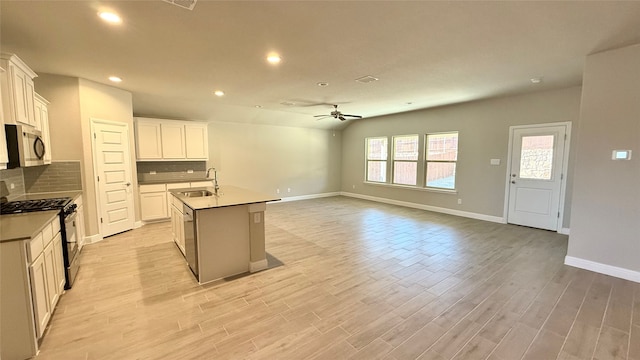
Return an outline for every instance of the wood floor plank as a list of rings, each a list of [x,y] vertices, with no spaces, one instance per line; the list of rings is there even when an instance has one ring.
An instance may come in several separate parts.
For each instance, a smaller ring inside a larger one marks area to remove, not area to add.
[[[265,216],[266,250],[282,264],[263,271],[199,286],[180,252],[170,238],[170,223],[154,223],[85,246],[81,255],[81,268],[73,288],[61,297],[41,345],[39,359],[303,359],[484,359],[505,360],[544,357],[572,360],[590,358],[640,360],[640,285],[563,265],[568,236],[519,226],[494,223],[338,196],[269,205]]]

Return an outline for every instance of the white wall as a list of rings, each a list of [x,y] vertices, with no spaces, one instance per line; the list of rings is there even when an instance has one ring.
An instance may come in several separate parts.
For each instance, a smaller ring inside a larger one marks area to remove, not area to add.
[[[640,44],[628,47],[596,54],[587,57],[584,73],[580,124],[578,132],[577,159],[575,171],[571,225],[567,258],[567,263],[640,282]],[[634,152],[631,161],[612,161],[611,157],[613,149],[630,149]]]
[[[503,218],[505,194],[509,132],[509,126],[571,121],[575,126],[579,119],[580,98],[581,92],[580,86],[566,89],[539,92],[523,95],[499,98],[354,121],[343,132],[342,177],[342,191],[363,195],[448,209],[491,217]],[[459,131],[459,158],[457,168],[457,194],[442,193],[368,184],[364,184],[365,164],[364,143],[366,137],[385,135],[423,134],[444,131]],[[572,175],[571,164],[574,157],[572,152],[570,156],[567,195],[563,227],[568,227]],[[490,166],[491,158],[501,159],[500,166]],[[462,199],[462,205],[457,204],[457,198]]]
[[[341,151],[341,133],[324,130],[267,125],[212,122],[209,126],[209,145],[210,159],[207,166],[217,168],[220,185],[229,184],[283,197],[302,196],[340,191]],[[280,193],[275,192],[279,187]],[[291,192],[286,191],[290,188]]]

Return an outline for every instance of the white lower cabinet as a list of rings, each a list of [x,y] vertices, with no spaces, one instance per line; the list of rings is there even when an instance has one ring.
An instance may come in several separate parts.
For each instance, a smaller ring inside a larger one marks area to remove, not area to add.
[[[43,334],[51,315],[48,297],[47,282],[47,270],[45,266],[45,255],[42,253],[31,263],[30,268],[31,287],[35,319],[35,325],[37,338],[40,338]]]
[[[166,188],[164,184],[156,184],[152,185],[140,185],[139,189],[140,193],[140,197],[141,219],[144,221],[149,221],[167,218],[167,201]]]
[[[210,181],[204,181],[177,183],[139,185],[141,216],[141,221],[153,221],[172,217],[172,196],[170,190],[186,188],[212,186],[212,182]],[[164,205],[160,203],[164,201]]]
[[[184,256],[185,254],[184,223],[183,222],[183,210],[174,204],[172,204],[171,209],[172,235],[174,241]],[[175,199],[172,203],[176,203]],[[171,198],[175,198],[172,195]]]

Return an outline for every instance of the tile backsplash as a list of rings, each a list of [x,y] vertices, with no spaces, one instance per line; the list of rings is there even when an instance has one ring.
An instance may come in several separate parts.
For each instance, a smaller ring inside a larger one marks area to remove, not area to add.
[[[0,170],[0,196],[6,196],[9,201],[26,193],[36,193],[62,191],[82,190],[81,173],[81,165],[79,161],[65,161],[63,162],[54,162],[49,165],[4,170]],[[12,183],[14,188],[11,188]]]
[[[137,167],[137,174],[142,174],[149,173],[154,170],[157,173],[185,173],[189,170],[196,172],[206,172],[206,161],[166,161],[148,162],[140,161],[136,163]]]
[[[25,188],[28,193],[35,193],[57,191],[65,191],[82,190],[81,165],[79,161],[66,161],[64,162],[54,162],[50,165],[34,167],[28,167],[23,169],[25,185]]]
[[[25,187],[23,173],[22,168],[16,168],[14,169],[0,170],[0,197],[6,197],[10,201],[21,195],[25,194]],[[11,189],[12,183],[14,188]]]

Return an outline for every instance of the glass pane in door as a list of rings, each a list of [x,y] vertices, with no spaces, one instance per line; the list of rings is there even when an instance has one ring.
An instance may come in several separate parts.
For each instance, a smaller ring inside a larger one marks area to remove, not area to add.
[[[519,177],[523,179],[546,180],[550,180],[552,176],[554,141],[554,135],[539,135],[535,136],[523,136],[522,141],[520,159],[520,170]]]

